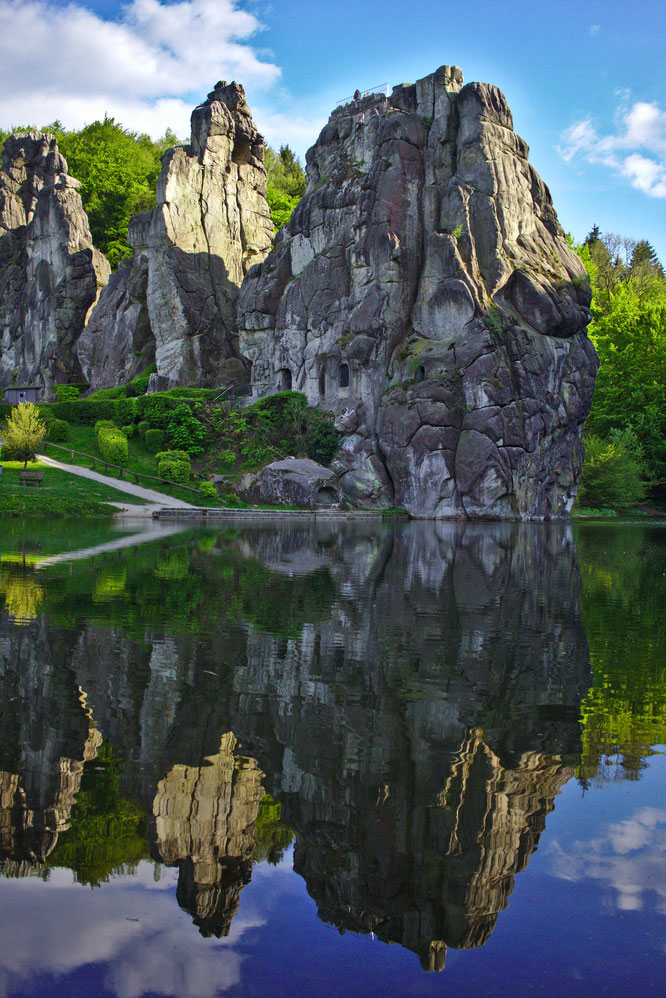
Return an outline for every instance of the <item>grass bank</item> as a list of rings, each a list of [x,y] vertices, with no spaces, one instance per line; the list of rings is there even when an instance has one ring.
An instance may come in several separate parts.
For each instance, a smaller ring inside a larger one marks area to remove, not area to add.
[[[145,504],[142,499],[124,493],[100,483],[77,477],[37,461],[28,463],[28,470],[42,472],[44,477],[39,487],[25,487],[20,485],[20,476],[23,469],[23,462],[1,461],[2,475],[0,479],[0,516],[23,517],[28,516],[68,518],[88,516],[109,516],[117,511],[109,502],[137,505]]]

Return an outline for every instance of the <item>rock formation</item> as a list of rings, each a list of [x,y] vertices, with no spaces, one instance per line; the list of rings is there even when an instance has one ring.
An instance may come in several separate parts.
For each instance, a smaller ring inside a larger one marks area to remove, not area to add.
[[[4,143],[0,176],[0,384],[33,382],[50,385],[80,380],[81,375],[76,346],[88,313],[96,298],[99,288],[107,282],[110,267],[104,256],[93,247],[87,217],[78,192],[79,182],[69,176],[66,160],[59,151],[53,135],[35,131],[11,136]]]
[[[239,905],[240,892],[251,878],[255,822],[264,792],[261,784],[262,774],[254,760],[235,755],[236,738],[229,732],[222,736],[219,753],[205,759],[205,764],[198,767],[175,765],[159,784],[153,805],[156,826],[157,848],[161,860],[168,865],[177,865],[179,869],[177,896],[180,906],[191,914],[203,935],[226,936]]]
[[[266,260],[248,274],[241,290],[238,313],[241,350],[253,364],[252,377],[257,395],[291,387],[305,392],[310,403],[334,410],[344,435],[337,468],[345,495],[366,506],[405,506],[412,514],[441,517],[555,518],[569,514],[583,461],[581,430],[591,402],[598,358],[586,333],[590,292],[583,266],[567,245],[547,188],[528,161],[528,145],[513,131],[511,114],[502,92],[484,83],[463,84],[461,70],[446,66],[415,84],[395,87],[390,97],[374,94],[336,109],[307,156],[307,191]]]
[[[273,230],[265,194],[263,139],[256,129],[241,85],[220,82],[191,116],[191,145],[172,148],[163,155],[155,208],[132,218],[127,236],[135,255],[115,273],[92,313],[79,347],[82,368],[94,387],[117,385],[130,379],[154,361],[158,370],[155,384],[161,387],[198,381],[247,382],[247,365],[240,357],[235,319],[235,303],[241,283],[250,266],[262,260],[270,248]]]

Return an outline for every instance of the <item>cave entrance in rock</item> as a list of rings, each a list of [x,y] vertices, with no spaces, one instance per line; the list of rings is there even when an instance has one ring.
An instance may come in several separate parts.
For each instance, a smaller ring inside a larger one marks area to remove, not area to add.
[[[324,486],[317,492],[316,501],[317,506],[331,506],[337,504],[337,494],[334,488]]]
[[[278,373],[280,389],[284,391],[292,390],[292,374],[289,368],[281,368]]]
[[[318,385],[319,389],[319,393],[322,399],[325,398],[326,390],[326,375],[325,370],[326,369],[322,368],[319,373]]]
[[[349,365],[345,363],[341,363],[339,368],[338,379],[340,388],[345,388],[349,387],[350,381],[350,376]]]
[[[232,161],[237,164],[246,164],[249,162],[251,151],[251,141],[246,137],[242,136],[238,136],[235,141],[232,154]]]

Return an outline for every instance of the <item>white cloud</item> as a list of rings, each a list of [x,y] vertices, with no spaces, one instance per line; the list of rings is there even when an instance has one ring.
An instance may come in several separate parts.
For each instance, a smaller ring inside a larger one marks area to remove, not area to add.
[[[666,197],[666,112],[655,102],[636,102],[630,108],[621,110],[615,132],[603,135],[599,134],[589,117],[578,121],[563,133],[558,151],[565,162],[569,163],[578,157],[591,164],[602,164],[612,169],[629,180],[632,186],[651,197],[661,198]]]
[[[551,872],[560,879],[576,882],[587,878],[597,881],[613,891],[617,908],[621,910],[641,910],[646,904],[646,895],[652,893],[656,898],[656,909],[666,914],[666,810],[649,807],[644,807],[637,811],[631,818],[608,825],[604,836],[587,842],[575,842],[567,852],[555,842],[549,847],[552,858]]]
[[[600,29],[600,25],[598,24],[591,24],[589,30],[589,34],[593,37],[599,33]]]
[[[131,0],[116,21],[106,20],[79,5],[58,6],[51,0],[0,0],[0,37],[3,43],[0,64],[0,126],[34,122],[37,126],[58,117],[69,127],[78,127],[108,112],[126,125],[159,136],[169,124],[180,134],[187,134],[193,98],[202,98],[219,78],[236,79],[259,90],[269,87],[279,79],[280,67],[260,57],[250,42],[262,27],[256,16],[240,8],[237,0],[181,0],[172,4],[155,0]]]

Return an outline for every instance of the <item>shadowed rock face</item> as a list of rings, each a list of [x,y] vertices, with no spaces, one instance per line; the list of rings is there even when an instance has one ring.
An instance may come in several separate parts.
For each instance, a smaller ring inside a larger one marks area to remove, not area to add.
[[[264,147],[239,84],[218,83],[205,102],[194,110],[191,117],[191,144],[169,150],[163,155],[155,208],[131,219],[127,238],[136,255],[118,271],[93,311],[79,346],[81,365],[93,386],[113,386],[130,378],[154,361],[158,369],[155,384],[161,387],[220,379],[232,382],[247,380],[246,365],[240,358],[234,310],[239,287],[249,267],[262,259],[270,248],[273,230],[265,194]]]
[[[401,505],[414,514],[444,517],[555,518],[569,514],[582,464],[581,430],[591,402],[598,360],[586,333],[591,295],[582,264],[567,246],[547,189],[529,162],[527,144],[513,132],[511,114],[501,90],[483,83],[463,85],[460,69],[446,66],[415,84],[395,87],[390,98],[374,95],[335,110],[307,157],[308,187],[289,224],[278,233],[272,254],[244,280],[238,307],[241,351],[253,362],[252,377],[258,395],[289,385],[305,392],[310,402],[333,409],[345,434],[337,467],[348,497],[369,506]]]
[[[232,545],[238,589],[263,566],[281,585],[281,605],[272,630],[233,616],[194,633],[164,634],[152,617],[141,639],[102,625],[104,604],[95,603],[95,622],[64,631],[41,619],[0,636],[1,719],[0,760],[8,804],[2,815],[3,856],[29,870],[18,832],[17,794],[24,790],[28,807],[47,816],[59,791],[61,759],[85,759],[91,721],[124,759],[120,790],[150,813],[154,856],[179,868],[178,901],[204,933],[226,934],[251,871],[254,826],[263,786],[281,803],[283,820],[295,831],[294,861],[323,919],[345,930],[369,932],[415,951],[428,969],[442,969],[447,948],[483,945],[508,902],[516,875],[525,868],[580,749],[580,702],[589,684],[589,660],[579,604],[580,580],[571,530],[567,526],[449,523],[375,526],[360,520],[342,533],[334,522],[280,527],[252,523],[222,545]],[[322,572],[332,579],[329,601],[297,627],[285,628]],[[206,599],[211,601],[223,575],[215,576],[216,552],[205,555],[192,548],[192,572],[182,590],[211,571]],[[150,568],[137,589],[148,599]],[[137,601],[132,614],[140,625],[142,606]]]
[[[0,176],[0,385],[33,381],[47,386],[80,379],[81,374],[76,347],[88,313],[96,298],[99,288],[107,282],[110,269],[105,257],[93,247],[88,222],[78,191],[79,183],[68,175],[66,159],[59,153],[54,135],[35,131],[11,136],[4,143]]]

